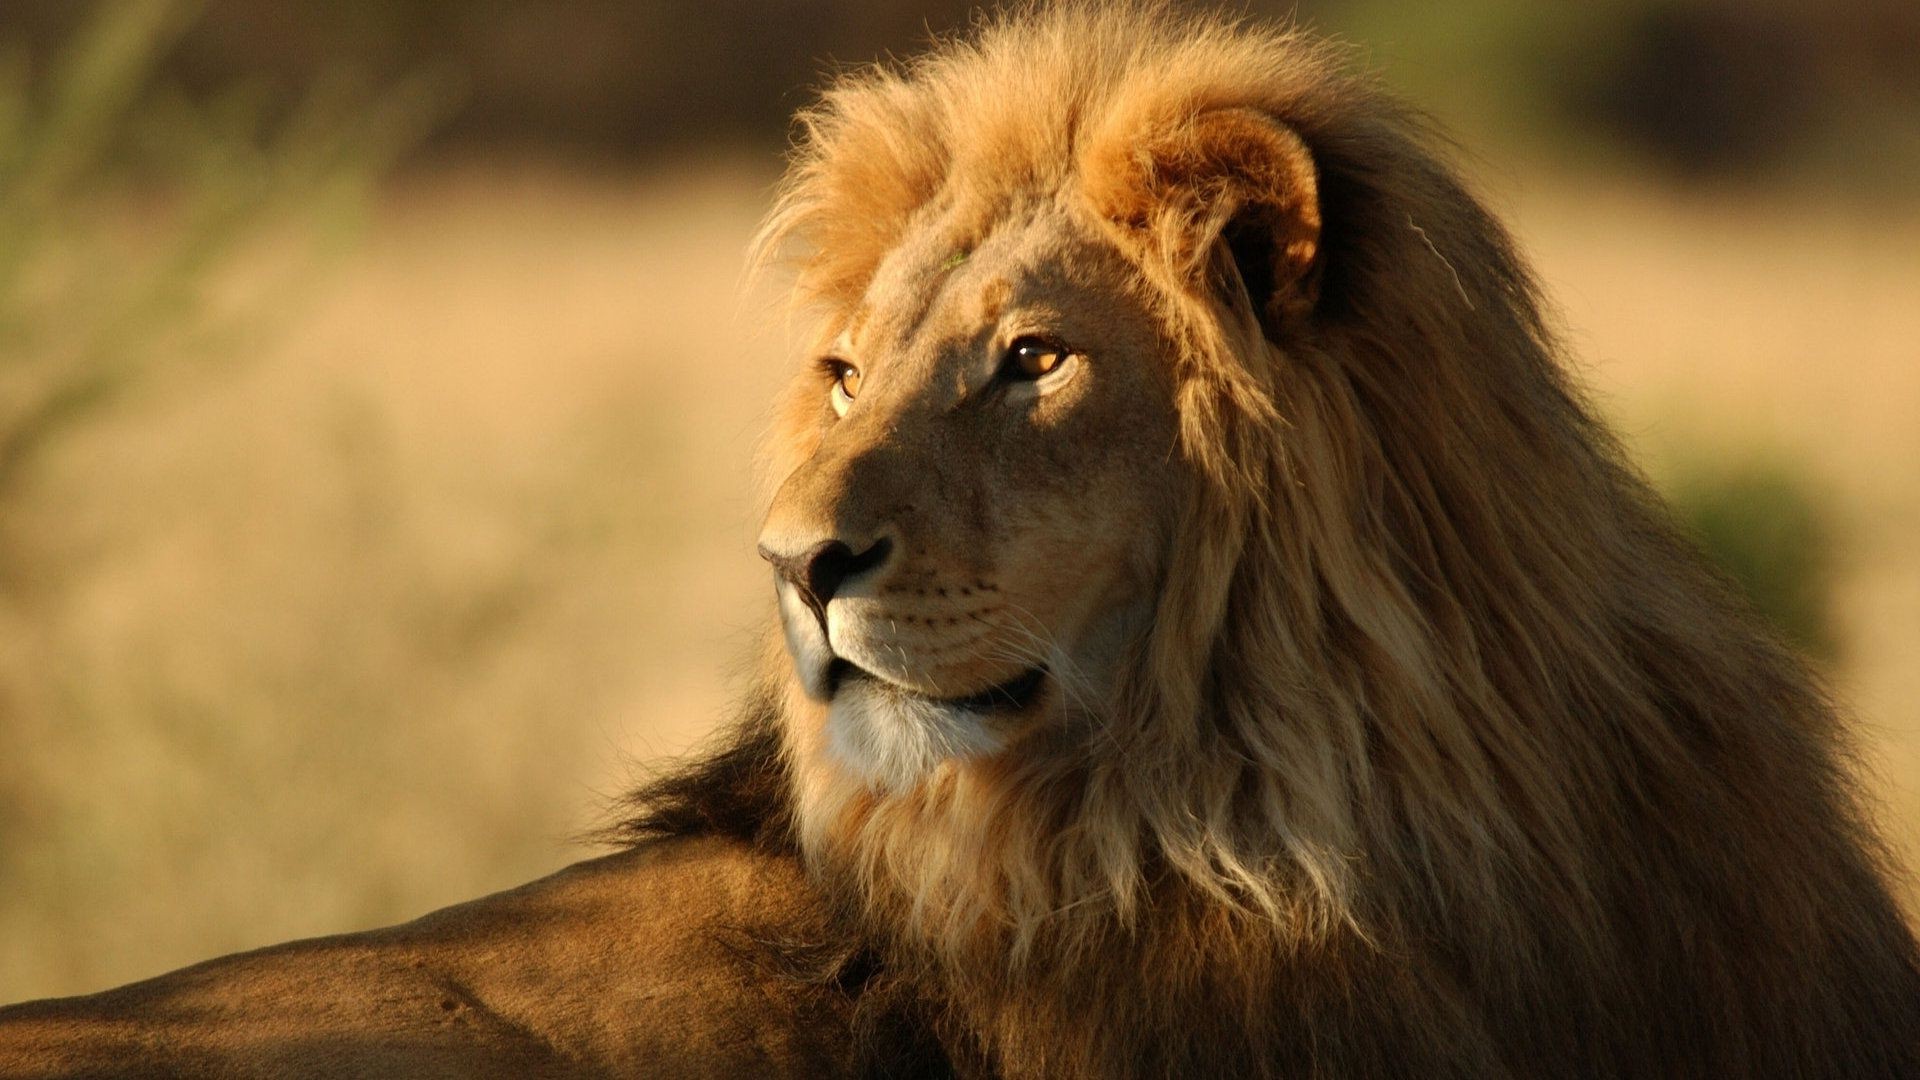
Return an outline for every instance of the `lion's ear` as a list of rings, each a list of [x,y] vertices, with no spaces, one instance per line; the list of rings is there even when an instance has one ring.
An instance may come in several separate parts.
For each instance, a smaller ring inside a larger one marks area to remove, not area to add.
[[[1219,283],[1230,288],[1241,283],[1270,333],[1310,312],[1317,301],[1321,219],[1315,164],[1305,144],[1294,131],[1261,112],[1245,108],[1220,108],[1201,112],[1087,163],[1087,193],[1101,212],[1126,228],[1142,231],[1176,270],[1195,282],[1218,277],[1227,259],[1240,280]]]

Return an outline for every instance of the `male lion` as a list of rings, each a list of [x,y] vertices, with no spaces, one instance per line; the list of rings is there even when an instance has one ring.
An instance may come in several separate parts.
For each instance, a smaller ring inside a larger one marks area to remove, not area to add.
[[[17,1071],[121,1051],[194,1072],[386,1072],[723,1073],[733,1068],[1022,1076],[1920,1076],[1920,961],[1844,772],[1840,724],[1808,673],[1701,564],[1565,379],[1530,276],[1504,233],[1432,151],[1422,126],[1302,35],[1129,5],[1069,6],[1001,19],[910,64],[848,75],[815,107],[764,246],[795,249],[815,345],[779,415],[762,552],[775,568],[783,637],[727,746],[636,794],[628,854],[398,929],[235,958],[100,997],[15,1010]]]

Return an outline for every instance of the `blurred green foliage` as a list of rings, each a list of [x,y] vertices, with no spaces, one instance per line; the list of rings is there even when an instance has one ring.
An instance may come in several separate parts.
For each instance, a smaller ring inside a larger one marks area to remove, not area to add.
[[[1698,178],[1820,180],[1845,189],[1906,191],[1920,152],[1920,4],[1905,0],[1593,0],[1580,4],[1543,4],[1526,0],[1460,0],[1442,5],[1395,0],[1302,0],[1297,9],[1303,20],[1353,41],[1398,90],[1459,133],[1564,159],[1624,159],[1624,164]]]
[[[1834,555],[1835,533],[1829,511],[1814,482],[1782,461],[1762,459],[1737,465],[1711,465],[1696,461],[1676,469],[1663,487],[1678,521],[1712,561],[1791,642],[1818,658],[1832,658],[1837,641],[1831,619],[1831,599],[1836,570]]]
[[[1684,171],[1740,176],[1807,167],[1856,178],[1876,171],[1903,180],[1920,151],[1920,4],[1901,0],[1595,0],[1580,4],[1542,4],[1528,0],[1168,0],[1174,7],[1219,9],[1299,23],[1349,40],[1406,95],[1468,137],[1544,143],[1555,153],[1617,153]],[[655,154],[721,142],[776,143],[808,91],[838,66],[911,51],[929,36],[964,26],[984,4],[963,0],[353,0],[303,5],[266,0],[213,0],[202,26],[183,40],[168,66],[191,84],[213,85],[245,72],[286,82],[345,65],[377,75],[394,75],[430,57],[461,72],[472,92],[435,137],[442,147],[515,146],[568,154]],[[10,0],[12,31],[27,41],[49,41],[72,17],[72,0]]]
[[[232,355],[232,334],[254,320],[284,318],[293,300],[355,233],[375,181],[422,135],[444,101],[440,80],[414,78],[375,99],[342,81],[321,81],[291,102],[243,84],[192,97],[164,78],[166,53],[192,28],[201,5],[190,0],[113,0],[93,6],[86,21],[46,63],[34,63],[18,45],[0,53],[0,497],[20,480],[43,446],[154,377]],[[241,295],[221,294],[243,262],[252,272]]]

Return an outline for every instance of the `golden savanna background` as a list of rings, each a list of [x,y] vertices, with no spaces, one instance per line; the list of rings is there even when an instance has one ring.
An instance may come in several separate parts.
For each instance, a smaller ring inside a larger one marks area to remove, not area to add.
[[[788,115],[838,65],[902,52],[970,17],[964,3],[875,0],[352,0],[313,6],[257,0],[0,0],[0,1001],[85,991],[273,940],[377,925],[528,879],[591,852],[577,841],[644,762],[686,747],[725,716],[732,674],[767,609],[749,466],[765,406],[790,354],[776,286],[741,294],[742,251],[777,175]],[[1713,557],[1817,660],[1861,727],[1861,760],[1897,857],[1920,867],[1920,135],[1920,9],[1907,0],[1600,0],[1576,7],[1502,1],[1302,0],[1299,21],[1333,34],[1456,133],[1462,166],[1521,237],[1554,299],[1581,377]]]

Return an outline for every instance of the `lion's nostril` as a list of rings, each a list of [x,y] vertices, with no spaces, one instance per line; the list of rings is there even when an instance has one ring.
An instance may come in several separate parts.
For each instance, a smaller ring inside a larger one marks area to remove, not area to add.
[[[842,541],[829,541],[816,546],[809,555],[806,570],[806,586],[821,605],[827,603],[847,580],[861,575],[882,565],[890,554],[892,545],[890,540],[882,538],[862,552],[856,554]]]
[[[784,555],[763,545],[759,551],[775,568],[778,573],[798,589],[806,601],[817,611],[822,610],[846,582],[883,565],[891,553],[892,541],[883,537],[861,552],[855,553],[849,545],[839,540],[821,541],[795,556]]]
[[[842,582],[849,576],[848,568],[854,560],[853,552],[845,543],[835,540],[818,544],[806,553],[802,570],[803,578],[798,583],[822,606],[830,601]]]

